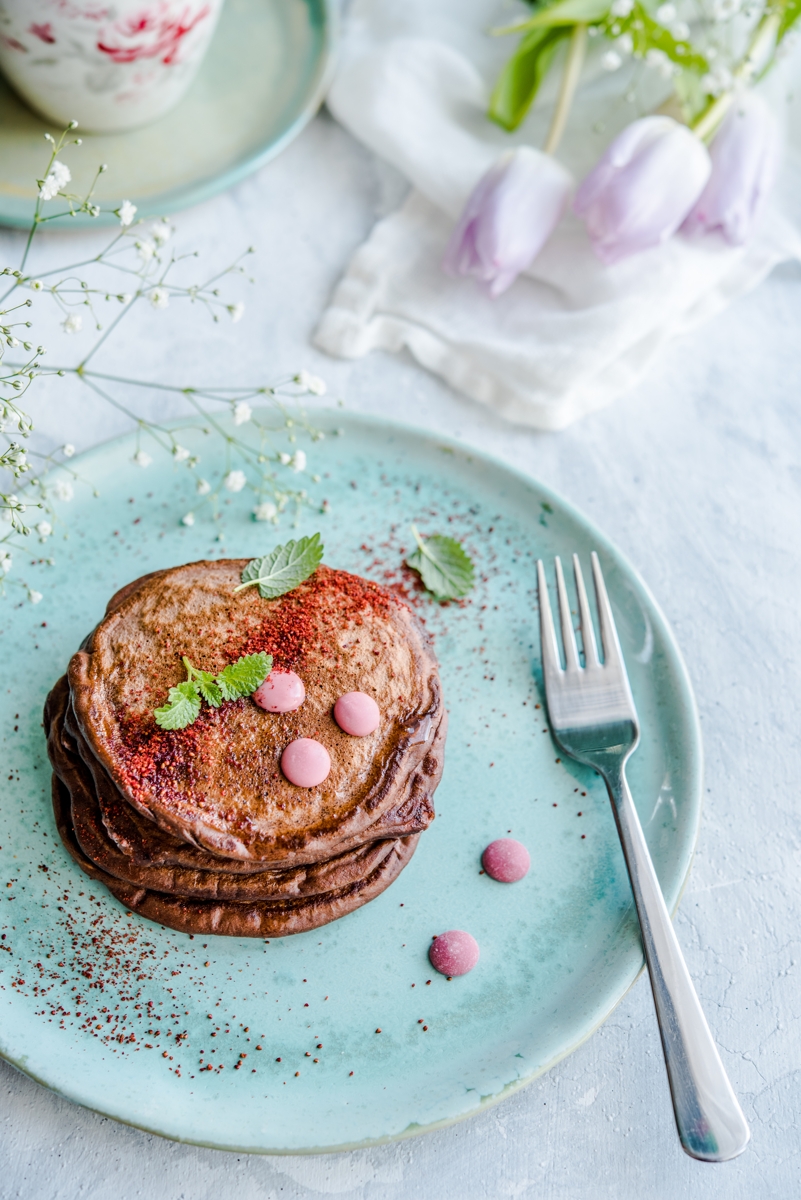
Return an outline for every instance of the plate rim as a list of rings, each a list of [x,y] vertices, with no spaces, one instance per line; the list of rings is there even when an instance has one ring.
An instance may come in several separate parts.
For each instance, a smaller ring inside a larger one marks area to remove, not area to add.
[[[140,216],[145,219],[174,213],[191,208],[234,186],[277,157],[303,130],[316,115],[324,101],[334,74],[341,31],[339,13],[334,0],[302,0],[312,17],[316,8],[321,15],[321,47],[314,66],[311,85],[295,117],[279,136],[244,157],[222,173],[207,179],[163,191],[156,196],[138,203]],[[104,209],[96,219],[80,212],[69,223],[70,229],[105,228],[119,224],[113,212]],[[5,198],[0,193],[0,228],[28,230],[32,219],[19,213],[4,211]],[[108,207],[122,203],[121,199],[104,202]],[[11,84],[5,84],[13,91]]]
[[[514,478],[519,483],[535,487],[551,502],[584,528],[642,589],[659,621],[671,655],[686,712],[693,758],[686,791],[694,800],[694,828],[686,864],[670,914],[674,920],[685,891],[699,843],[703,809],[704,753],[700,717],[689,671],[671,625],[644,579],[625,553],[594,522],[561,493],[528,472],[510,464],[497,455],[447,434],[376,414],[312,406],[316,422],[330,422],[333,427],[350,423],[386,433],[417,436],[431,445],[476,458]],[[241,1145],[175,1135],[149,1125],[130,1120],[86,1102],[49,1083],[24,1065],[27,1054],[16,1059],[0,1049],[0,1058],[55,1095],[109,1120],[176,1143],[239,1154],[298,1156],[344,1153],[399,1142],[427,1133],[433,1133],[478,1116],[522,1090],[584,1045],[609,1018],[639,979],[646,967],[643,959],[634,976],[589,1029],[532,1072],[505,1085],[499,1092],[481,1097],[471,1110],[424,1124],[412,1122],[402,1130],[385,1135],[329,1145],[296,1148]],[[136,438],[133,431],[113,436],[86,449],[74,458],[75,464],[103,456],[110,449]],[[162,423],[172,431],[193,426],[191,417],[179,417]],[[276,415],[269,406],[259,406],[259,413]],[[56,465],[47,475],[58,476],[62,468]]]

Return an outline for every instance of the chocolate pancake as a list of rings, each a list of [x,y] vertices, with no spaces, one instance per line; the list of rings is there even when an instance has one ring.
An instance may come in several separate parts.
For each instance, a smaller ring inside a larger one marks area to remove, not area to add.
[[[281,937],[313,929],[345,915],[376,897],[392,883],[414,853],[419,835],[393,841],[391,851],[361,879],[319,895],[294,897],[268,901],[239,903],[189,899],[149,890],[122,881],[106,873],[84,854],[77,841],[71,819],[69,792],[58,775],[53,775],[53,804],[59,833],[69,852],[85,873],[103,883],[120,902],[133,911],[161,924],[183,932],[244,937]]]
[[[378,823],[395,812],[403,823],[403,802],[410,801],[419,823],[432,817],[430,798],[441,776],[446,719],[431,641],[410,609],[398,597],[359,577],[321,567],[294,591],[275,600],[263,600],[254,588],[235,593],[246,560],[193,563],[148,576],[118,593],[101,623],[70,663],[69,680],[78,749],[85,761],[95,761],[128,805],[171,837],[216,857],[267,867],[286,867],[322,861],[389,832]],[[249,699],[223,703],[218,710],[205,705],[194,725],[169,732],[156,727],[152,712],[184,676],[180,656],[187,655],[197,667],[216,672],[240,656],[260,650],[273,655],[274,668],[295,670],[305,682],[306,700],[296,713],[266,714]],[[304,790],[289,783],[280,771],[280,757],[288,742],[310,736],[326,746],[332,762],[330,776],[318,787]],[[364,691],[376,699],[382,716],[378,730],[358,739],[341,732],[331,714],[336,698],[349,691]]]
[[[249,874],[275,869],[265,862],[225,858],[183,841],[165,832],[127,803],[82,739],[71,711],[67,682],[65,677],[50,694],[56,716],[47,718],[58,723],[68,748],[78,753],[93,779],[93,785],[105,833],[120,851],[135,863],[185,867],[192,870],[223,871],[227,873]],[[406,836],[424,830],[434,817],[433,788],[430,780],[421,770],[407,779],[405,791],[394,806],[360,834],[337,846],[339,852],[379,839]],[[441,755],[445,730],[441,721],[432,740],[431,755]],[[56,762],[59,747],[53,746],[50,757]]]
[[[49,719],[48,741],[55,772],[70,796],[70,816],[74,838],[84,855],[105,873],[122,882],[153,891],[200,899],[251,901],[317,895],[347,887],[371,874],[393,850],[394,840],[373,841],[320,863],[288,868],[265,869],[257,865],[247,874],[223,871],[224,861],[215,860],[215,870],[190,869],[133,859],[123,853],[107,835],[94,789],[94,780],[64,727],[66,683],[63,679],[54,690],[47,715]],[[123,808],[123,803],[118,797],[117,806]],[[157,835],[161,832],[152,826]]]

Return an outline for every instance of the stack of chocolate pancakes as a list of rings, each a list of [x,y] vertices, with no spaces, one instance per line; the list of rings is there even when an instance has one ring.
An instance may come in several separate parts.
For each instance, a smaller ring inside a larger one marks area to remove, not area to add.
[[[67,849],[87,874],[103,882],[124,905],[164,925],[192,933],[277,937],[315,928],[354,910],[385,890],[411,858],[420,835],[434,817],[432,797],[441,776],[447,719],[430,639],[409,607],[399,598],[365,579],[322,566],[294,592],[265,601],[254,587],[235,593],[245,560],[201,561],[146,576],[120,590],[47,699],[45,725],[54,773],[53,800],[58,828]],[[182,656],[214,674],[241,656],[261,651],[273,656],[273,674],[294,671],[305,685],[305,699],[294,712],[266,712],[250,697],[203,708],[193,724],[177,730],[159,729],[152,713],[183,678]],[[306,737],[323,745],[330,756],[331,771],[318,787],[297,787],[281,772],[281,755],[288,744]],[[356,691],[374,698],[381,714],[377,729],[363,737],[345,733],[332,714],[338,698]]]

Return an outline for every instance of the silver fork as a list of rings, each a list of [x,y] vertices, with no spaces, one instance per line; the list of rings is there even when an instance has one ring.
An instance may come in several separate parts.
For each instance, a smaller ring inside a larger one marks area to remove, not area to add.
[[[641,929],[644,952],[650,977],[679,1136],[685,1152],[696,1159],[721,1163],[742,1153],[751,1135],[716,1048],[674,931],[625,776],[625,764],[640,740],[637,714],[598,557],[593,551],[592,564],[604,661],[599,661],[587,595],[577,554],[573,559],[585,664],[580,663],[561,561],[555,558],[557,590],[565,660],[563,669],[550,606],[543,562],[537,562],[542,660],[549,722],[555,741],[567,755],[596,769],[605,780],[619,833]]]

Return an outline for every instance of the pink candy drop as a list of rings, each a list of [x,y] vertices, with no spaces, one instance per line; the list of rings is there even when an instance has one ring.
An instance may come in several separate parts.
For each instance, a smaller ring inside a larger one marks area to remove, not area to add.
[[[253,699],[258,706],[269,712],[283,713],[297,710],[305,701],[305,687],[302,680],[295,672],[274,670],[253,694]]]
[[[314,788],[327,778],[331,768],[331,760],[328,752],[322,744],[311,738],[300,738],[289,743],[283,752],[281,759],[281,770],[290,783],[303,788]]]
[[[432,965],[438,972],[447,976],[458,976],[466,974],[476,966],[480,956],[479,945],[469,932],[458,930],[450,930],[436,937],[429,949],[429,958]]]
[[[343,731],[350,735],[360,737],[366,736],[376,730],[380,722],[380,711],[376,701],[365,693],[355,691],[340,696],[334,707],[334,717],[337,723]]]
[[[509,883],[518,881],[526,875],[530,867],[530,856],[525,846],[512,838],[501,838],[488,845],[482,854],[482,864],[486,872],[494,879],[500,882]]]

